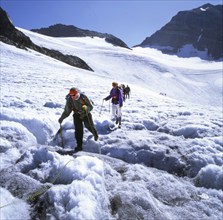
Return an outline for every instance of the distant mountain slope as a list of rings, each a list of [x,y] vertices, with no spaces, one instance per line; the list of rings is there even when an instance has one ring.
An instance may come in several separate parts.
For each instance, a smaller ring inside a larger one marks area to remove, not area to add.
[[[12,22],[10,20],[6,12],[0,7],[0,41],[1,41],[8,44],[13,45],[19,48],[24,49],[29,48],[34,50],[38,52],[51,57],[55,59],[59,60],[72,66],[92,71],[94,71],[86,64],[87,63],[78,57],[70,55],[65,55],[60,52],[55,50],[51,50],[43,47],[38,46],[31,41],[30,38],[20,31],[16,29]]]
[[[170,22],[168,23],[158,31],[149,37],[148,37],[138,46],[145,47],[154,47],[160,49],[162,52],[170,54],[177,54],[180,56],[184,56],[187,51],[187,57],[188,56],[199,56],[200,52],[206,53],[208,59],[212,59],[216,60],[222,58],[223,58],[223,33],[222,29],[223,25],[223,5],[214,6],[210,4],[206,4],[198,8],[187,11],[182,11],[172,18]],[[190,49],[190,53],[188,53],[189,47]]]
[[[123,41],[116,37],[110,34],[97,32],[95,31],[86,30],[78,28],[72,25],[70,25],[57,24],[47,27],[49,28],[33,29],[31,31],[39,33],[45,35],[55,37],[85,37],[87,36],[92,37],[96,37],[105,38],[105,41],[114,45],[114,46],[118,46],[130,49],[129,48]]]

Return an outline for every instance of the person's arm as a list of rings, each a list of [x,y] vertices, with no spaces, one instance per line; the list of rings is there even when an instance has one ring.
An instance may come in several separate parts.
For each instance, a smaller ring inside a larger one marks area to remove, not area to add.
[[[60,125],[61,124],[63,120],[69,116],[72,110],[72,107],[70,102],[71,102],[69,98],[66,102],[66,104],[64,110],[64,111],[58,121],[59,121]]]
[[[103,99],[107,101],[108,100],[112,98],[112,91],[114,90],[111,90],[109,96],[108,96],[105,98]]]
[[[85,94],[84,96],[85,104],[87,107],[88,112],[90,112],[93,108],[93,106],[91,102],[87,96]]]

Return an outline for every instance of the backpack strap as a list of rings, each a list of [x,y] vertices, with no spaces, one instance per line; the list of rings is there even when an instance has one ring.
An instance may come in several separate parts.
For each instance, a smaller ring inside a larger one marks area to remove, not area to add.
[[[85,105],[86,101],[82,93],[80,93],[81,103],[82,101],[82,106]]]
[[[72,109],[74,113],[78,112],[78,111],[75,107],[73,103],[73,101],[71,97],[70,96],[70,100],[72,107]],[[82,105],[82,106],[85,105],[86,102],[84,97],[82,93],[80,93],[80,97]]]

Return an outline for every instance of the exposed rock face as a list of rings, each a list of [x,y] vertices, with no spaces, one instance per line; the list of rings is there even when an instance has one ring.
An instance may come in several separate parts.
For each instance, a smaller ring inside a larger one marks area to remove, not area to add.
[[[0,7],[0,41],[4,42],[5,43],[13,45],[19,48],[24,49],[29,48],[48,56],[49,56],[56,59],[68,64],[72,66],[84,69],[93,71],[83,60],[78,57],[69,55],[65,55],[60,52],[55,50],[51,50],[43,47],[40,47],[36,45],[31,41],[29,37],[28,37],[20,31],[16,29],[8,17],[7,13]]]
[[[76,27],[72,25],[69,25],[58,24],[50,26],[48,28],[34,29],[30,30],[44,35],[55,37],[85,37],[87,36],[92,37],[96,37],[105,38],[105,40],[109,43],[113,44],[114,46],[118,46],[130,49],[129,48],[123,41],[116,37],[110,34],[105,33],[105,34],[93,31],[81,29]]]
[[[207,55],[212,59],[216,60],[222,58],[223,58],[223,33],[222,29],[223,25],[223,5],[214,6],[210,4],[206,4],[198,8],[188,11],[182,11],[172,18],[170,22],[168,23],[158,31],[149,37],[148,37],[138,46],[147,47],[155,47],[161,50],[162,52],[172,54],[179,54],[180,50],[186,45],[191,45],[199,51],[207,51]]]

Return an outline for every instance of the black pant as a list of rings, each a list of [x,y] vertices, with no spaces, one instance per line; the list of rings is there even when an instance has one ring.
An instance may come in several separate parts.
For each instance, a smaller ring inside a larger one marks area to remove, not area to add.
[[[85,126],[93,135],[97,134],[97,132],[94,126],[91,113],[88,113],[88,116],[86,116],[82,119],[80,118],[80,114],[76,113],[73,116],[75,131],[75,136],[77,144],[78,147],[82,147],[83,141],[83,122]]]

